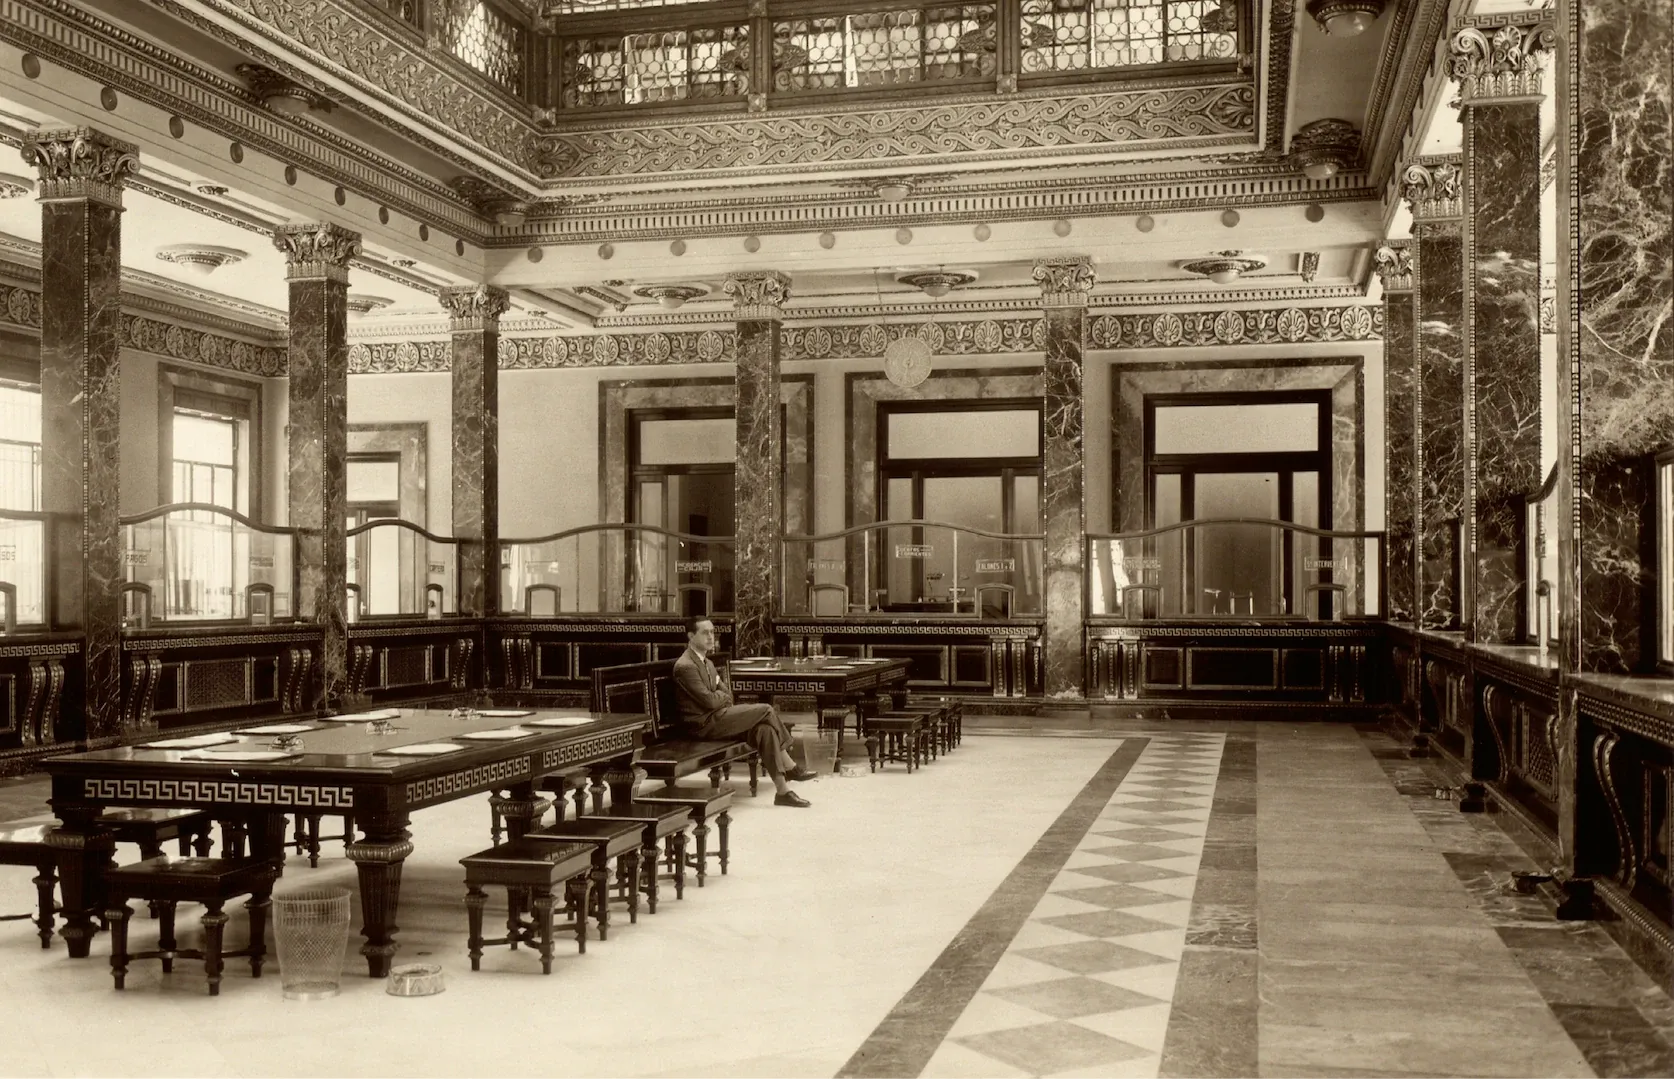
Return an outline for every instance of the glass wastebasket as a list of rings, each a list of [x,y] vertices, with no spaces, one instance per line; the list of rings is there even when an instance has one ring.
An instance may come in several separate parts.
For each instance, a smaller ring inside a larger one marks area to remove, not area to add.
[[[291,1000],[315,1000],[338,995],[350,917],[350,890],[339,887],[316,887],[273,896],[275,928],[283,998]]]

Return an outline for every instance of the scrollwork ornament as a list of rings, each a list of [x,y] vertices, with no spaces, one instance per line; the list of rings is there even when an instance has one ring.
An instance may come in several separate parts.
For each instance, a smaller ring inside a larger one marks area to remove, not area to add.
[[[1462,158],[1458,154],[1445,157],[1425,158],[1408,165],[1402,175],[1401,188],[1402,196],[1409,204],[1414,221],[1417,225],[1456,220],[1463,216],[1462,191]]]
[[[1410,292],[1413,288],[1412,252],[1408,245],[1385,244],[1377,249],[1373,256],[1374,268],[1382,280],[1385,292]]]
[[[741,320],[779,320],[783,318],[783,306],[789,298],[791,282],[789,277],[777,271],[767,271],[735,274],[727,278],[723,286],[724,292],[734,300],[736,316]]]
[[[287,259],[287,281],[322,279],[347,284],[348,263],[361,252],[361,237],[358,233],[330,223],[283,224],[276,228],[273,237],[276,248],[285,254]]]
[[[491,285],[479,284],[467,286],[445,287],[438,292],[438,300],[448,313],[451,332],[483,332],[497,329],[500,316],[509,309],[509,296],[505,289]]]
[[[1035,262],[1032,274],[1034,281],[1041,286],[1043,307],[1086,307],[1091,289],[1097,281],[1090,259],[1084,256],[1040,259]]]
[[[37,131],[25,136],[20,148],[23,159],[39,170],[41,201],[89,199],[120,209],[125,176],[139,171],[138,148],[89,127]]]
[[[1526,101],[1543,96],[1542,78],[1543,60],[1556,46],[1556,31],[1551,23],[1530,26],[1502,26],[1495,28],[1463,27],[1455,33],[1450,43],[1450,74],[1460,85],[1460,98],[1463,105],[1501,101]]]

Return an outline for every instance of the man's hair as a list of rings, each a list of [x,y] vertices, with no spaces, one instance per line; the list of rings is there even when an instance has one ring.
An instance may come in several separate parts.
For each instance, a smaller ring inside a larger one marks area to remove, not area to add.
[[[686,619],[686,630],[689,637],[695,635],[700,632],[701,624],[712,621],[709,616],[694,616]]]

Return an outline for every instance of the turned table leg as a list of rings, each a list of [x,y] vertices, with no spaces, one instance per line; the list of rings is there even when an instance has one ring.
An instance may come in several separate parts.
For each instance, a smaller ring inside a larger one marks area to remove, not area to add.
[[[357,865],[363,920],[361,932],[365,940],[360,952],[367,960],[369,975],[374,978],[386,978],[398,946],[394,938],[403,862],[414,850],[405,826],[409,823],[405,815],[387,818],[370,817],[363,820],[364,836],[347,847],[347,855]]]
[[[58,874],[64,924],[60,931],[72,958],[87,958],[90,954],[95,915],[103,914],[106,901],[105,872],[111,864],[115,846],[114,834],[97,826],[98,808],[64,805],[54,799],[54,810],[64,824],[47,835],[47,844],[58,852]]]

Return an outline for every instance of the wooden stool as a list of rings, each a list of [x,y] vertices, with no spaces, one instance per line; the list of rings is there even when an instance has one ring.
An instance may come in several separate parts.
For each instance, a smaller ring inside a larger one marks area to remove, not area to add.
[[[586,923],[595,853],[591,845],[538,841],[526,838],[502,844],[459,860],[466,869],[467,904],[469,921],[469,954],[473,971],[479,970],[484,946],[506,945],[515,951],[520,943],[537,944],[541,957],[543,974],[551,974],[554,930],[574,928],[580,954],[586,953]],[[483,911],[487,898],[483,886],[504,886],[508,893],[507,935],[503,938],[483,939]],[[562,928],[554,925],[555,887],[562,887],[565,912],[570,919]],[[526,922],[521,916],[522,897],[529,896],[535,919]]]
[[[603,813],[585,816],[580,821],[628,821],[642,825],[640,869],[650,914],[656,913],[659,896],[659,843],[665,846],[667,859],[672,869],[677,899],[682,899],[685,881],[686,830],[691,823],[691,811],[683,805],[655,804],[637,800],[618,806],[614,804]]]
[[[559,822],[528,834],[526,839],[589,845],[592,849],[595,912],[601,941],[608,940],[611,862],[616,859],[620,873],[629,882],[638,882],[640,870],[640,854],[643,826],[637,821],[616,821],[600,818],[573,822]],[[625,889],[631,923],[637,923],[639,890],[636,886]],[[513,897],[513,907],[519,901]]]
[[[733,789],[729,787],[718,792],[692,788],[669,787],[634,796],[637,803],[683,806],[691,812],[696,853],[688,858],[687,865],[695,868],[698,888],[704,887],[707,871],[709,821],[715,821],[718,831],[718,856],[721,875],[727,874],[729,855],[728,840]]]
[[[37,889],[38,910],[34,917],[43,949],[50,949],[54,927],[54,887],[57,881],[58,851],[46,845],[46,836],[58,827],[56,822],[28,824],[9,823],[0,826],[0,865],[34,866],[38,875],[32,880]],[[7,921],[32,917],[28,915],[2,917]]]
[[[922,722],[920,754],[920,763],[937,758],[940,754],[951,750],[951,732],[948,724],[946,706],[926,705],[886,711],[878,715],[883,718],[919,717]]]
[[[115,808],[103,812],[97,820],[98,824],[112,831],[117,842],[135,843],[139,848],[143,860],[161,856],[163,843],[170,840],[177,841],[179,855],[185,857],[194,854],[204,858],[210,855],[214,822],[208,811],[172,808]]]
[[[211,997],[219,994],[224,957],[249,957],[253,978],[260,978],[265,956],[265,931],[272,889],[281,869],[271,860],[256,858],[182,858],[163,855],[107,872],[107,918],[111,934],[111,966],[116,989],[123,989],[130,960],[160,958],[165,973],[172,972],[174,959],[203,959]],[[159,949],[129,954],[127,947],[128,921],[133,912],[125,902],[130,899],[154,900],[160,907]],[[177,950],[175,936],[175,906],[181,901],[203,903],[207,909],[201,920],[204,930],[204,947],[200,950]],[[247,894],[251,897],[245,905],[249,912],[250,941],[246,949],[235,952],[222,952],[223,929],[229,918],[222,911],[226,901]]]
[[[341,841],[347,846],[355,841],[354,819],[352,814],[342,814],[343,830],[340,834],[321,836],[320,831],[320,821],[326,815],[319,813],[298,813],[295,817],[293,837],[291,845],[298,855],[306,853],[311,868],[317,868],[322,841]]]
[[[905,763],[909,774],[919,766],[923,749],[924,719],[917,715],[896,716],[887,714],[867,718],[867,740],[870,767],[874,772],[893,760]]]

